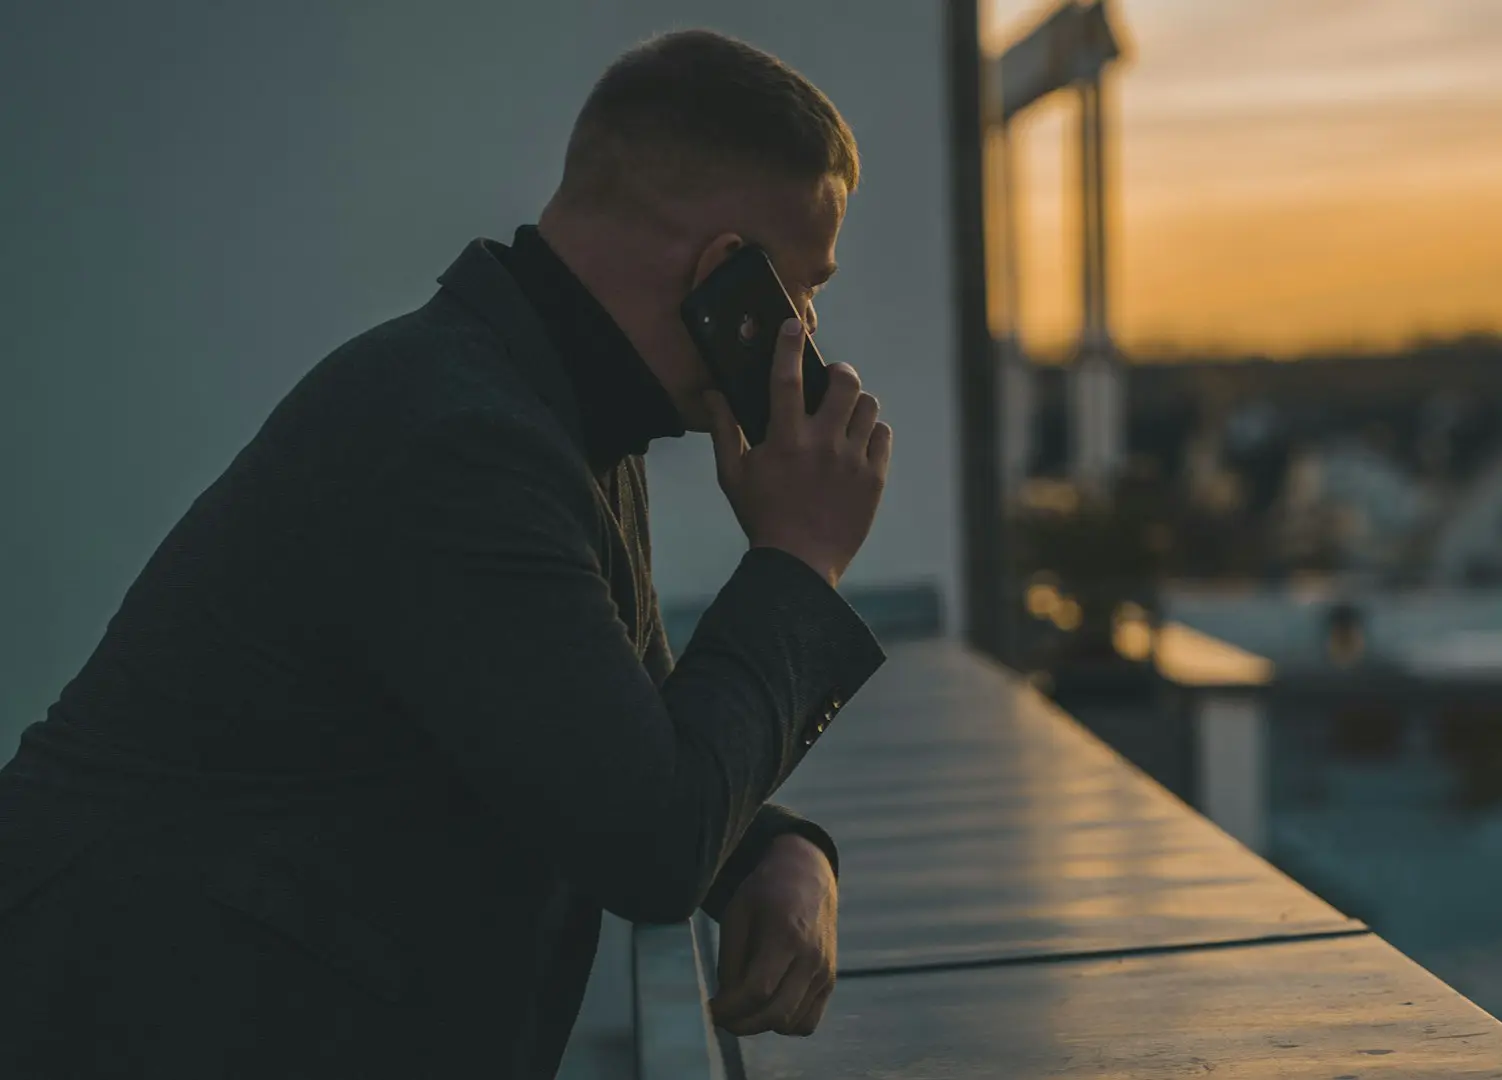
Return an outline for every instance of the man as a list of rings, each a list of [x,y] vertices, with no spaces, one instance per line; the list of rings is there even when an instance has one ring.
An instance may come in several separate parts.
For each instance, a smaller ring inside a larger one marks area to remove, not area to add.
[[[858,169],[853,137],[827,98],[773,57],[721,36],[692,31],[659,38],[625,55],[600,80],[578,118],[556,196],[510,246],[479,239],[463,250],[426,306],[356,338],[316,365],[171,532],[131,588],[95,652],[0,776],[0,1073],[9,1076],[553,1076],[591,968],[602,908],[636,921],[679,921],[701,906],[722,924],[717,1020],[734,1033],[813,1031],[834,983],[837,851],[820,828],[766,801],[883,658],[878,644],[833,588],[867,535],[884,485],[892,436],[852,369],[838,365],[818,413],[804,414],[798,360]],[[748,537],[750,548],[673,666],[650,577],[643,454],[649,440],[711,430],[721,485]],[[779,341],[769,438],[750,450],[676,316],[683,295],[747,241],[765,246],[803,315]]]

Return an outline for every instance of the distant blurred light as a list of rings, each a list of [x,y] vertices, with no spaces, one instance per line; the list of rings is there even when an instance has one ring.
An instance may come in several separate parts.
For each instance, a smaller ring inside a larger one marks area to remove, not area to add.
[[[1041,620],[1052,619],[1063,600],[1055,579],[1050,575],[1041,574],[1034,577],[1027,587],[1024,597],[1025,606],[1030,615]]]
[[[1046,512],[1067,516],[1073,514],[1079,509],[1080,497],[1078,489],[1069,481],[1035,477],[1026,480],[1021,495],[1022,505],[1028,510]]]
[[[1052,613],[1052,620],[1059,629],[1069,632],[1076,630],[1081,626],[1083,619],[1083,611],[1079,602],[1073,598],[1066,597],[1061,600]]]
[[[1267,686],[1276,676],[1276,665],[1271,661],[1179,623],[1165,621],[1157,631],[1154,642],[1153,659],[1156,669],[1166,680],[1187,687]]]
[[[1114,649],[1125,659],[1139,662],[1148,660],[1153,652],[1155,636],[1146,612],[1139,604],[1124,601],[1113,613],[1112,624],[1112,641]]]

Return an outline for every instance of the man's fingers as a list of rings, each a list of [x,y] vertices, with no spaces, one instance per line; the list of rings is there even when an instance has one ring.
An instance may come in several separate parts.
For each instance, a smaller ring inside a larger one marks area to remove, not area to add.
[[[712,1005],[716,1023],[736,1034],[745,1034],[737,1024],[753,1016],[775,998],[795,965],[795,950],[790,946],[763,940],[750,956],[750,961],[739,978],[727,984],[722,983]]]
[[[795,432],[800,428],[806,415],[802,371],[802,360],[805,335],[802,323],[797,318],[789,318],[779,330],[771,372],[769,432],[780,430]]]
[[[744,436],[724,396],[717,391],[710,391],[704,396],[711,416],[713,444],[718,471],[722,484],[738,475],[740,460],[746,449]]]
[[[873,395],[861,391],[848,425],[847,434],[849,439],[859,451],[863,451],[868,445],[878,419],[879,403]]]
[[[878,422],[874,426],[870,439],[867,445],[867,458],[875,466],[884,471],[890,463],[892,444],[892,428],[884,422]]]
[[[786,1030],[779,1029],[779,1033],[803,1036],[814,1034],[826,1010],[836,982],[832,976],[827,975],[812,984]]]
[[[829,436],[832,441],[843,442],[851,424],[853,414],[862,395],[860,377],[852,366],[842,363],[835,363],[828,366],[829,386],[814,420],[824,436]]]
[[[726,989],[739,983],[744,972],[750,951],[750,920],[740,905],[732,904],[720,924],[716,981],[718,998]]]
[[[720,1025],[737,1036],[748,1036],[770,1031],[785,1032],[790,1029],[794,1018],[820,973],[818,957],[801,957],[790,966],[774,990],[767,995],[760,1007],[743,1016],[732,1016]]]

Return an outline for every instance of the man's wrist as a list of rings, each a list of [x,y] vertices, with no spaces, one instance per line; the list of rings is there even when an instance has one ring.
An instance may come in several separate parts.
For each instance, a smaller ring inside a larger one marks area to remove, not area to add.
[[[796,545],[771,541],[753,541],[750,547],[775,550],[796,560],[809,568],[832,588],[837,588],[841,575],[829,560],[805,553],[797,549]]]
[[[818,845],[801,834],[791,832],[777,835],[768,847],[767,858],[773,857],[808,860],[817,859],[830,866],[831,874],[834,868],[827,853]]]
[[[838,878],[839,870],[838,851],[833,840],[826,831],[815,823],[806,819],[798,819],[779,831],[769,844],[763,859],[775,852],[790,857],[811,857],[817,853],[828,866],[832,875]]]

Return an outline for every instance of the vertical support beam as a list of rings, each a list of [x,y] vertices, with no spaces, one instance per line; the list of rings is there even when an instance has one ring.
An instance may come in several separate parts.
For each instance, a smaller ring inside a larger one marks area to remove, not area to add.
[[[1107,321],[1105,122],[1102,86],[1099,75],[1079,83],[1080,117],[1079,173],[1081,217],[1081,279],[1082,293],[1080,347],[1071,380],[1072,407],[1071,422],[1075,480],[1089,499],[1105,498],[1122,456],[1124,443],[1122,376],[1110,337]]]
[[[1266,721],[1264,703],[1251,694],[1220,694],[1208,692],[1197,695],[1194,704],[1197,802],[1202,813],[1254,852],[1265,855],[1268,849],[1267,818]]]
[[[1015,152],[1010,121],[1001,124],[989,143],[988,176],[993,194],[999,189],[1001,199],[987,202],[993,208],[999,200],[1002,219],[1001,263],[1004,304],[1004,328],[997,344],[997,362],[1001,372],[1000,395],[1002,478],[1006,510],[1017,507],[1033,454],[1033,402],[1031,369],[1021,343],[1021,321],[1020,234],[1018,225]]]
[[[1094,235],[1094,264],[1096,279],[1094,288],[1096,340],[1102,351],[1114,359],[1108,322],[1107,259],[1108,217],[1107,148],[1106,144],[1107,90],[1104,74],[1100,74],[1091,85],[1093,102],[1091,139],[1092,145]]]
[[[1015,511],[1019,506],[1033,456],[1033,413],[1034,409],[1033,372],[1017,338],[1010,335],[997,342],[997,361],[1001,374],[1000,388],[1002,423],[1003,484],[1008,512]]]
[[[1098,350],[1099,339],[1097,286],[1099,279],[1096,259],[1098,250],[1098,186],[1099,175],[1097,167],[1098,135],[1098,100],[1093,81],[1085,81],[1079,85],[1079,155],[1081,270],[1082,302],[1081,354],[1085,357],[1094,356]]]
[[[1079,344],[1069,383],[1071,397],[1070,436],[1074,479],[1083,494],[1093,502],[1104,494],[1104,478],[1101,467],[1102,414],[1097,361],[1095,234],[1095,101],[1090,80],[1078,84],[1079,129],[1077,156],[1077,174],[1080,215],[1080,279],[1081,291]]]
[[[999,442],[999,382],[987,316],[984,217],[984,152],[981,101],[981,66],[978,0],[946,0],[946,22],[953,268],[958,336],[958,399],[965,637],[975,648],[1004,660],[1004,624],[1002,494]]]
[[[1100,363],[1102,448],[1102,468],[1108,480],[1116,475],[1126,457],[1126,373],[1113,340],[1109,324],[1108,289],[1109,276],[1107,258],[1109,229],[1110,187],[1108,169],[1108,90],[1105,73],[1101,71],[1092,82],[1093,110],[1092,152],[1094,209],[1095,323],[1095,355]]]

